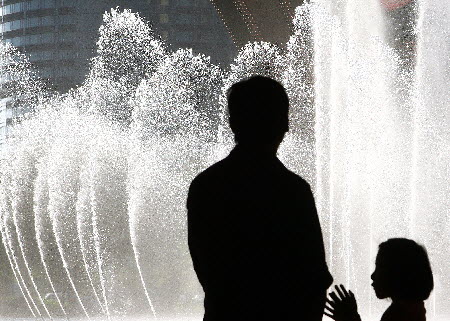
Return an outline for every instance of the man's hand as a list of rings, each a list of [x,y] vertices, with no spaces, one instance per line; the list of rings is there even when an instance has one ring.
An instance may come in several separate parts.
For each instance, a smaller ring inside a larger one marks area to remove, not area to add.
[[[350,291],[348,292],[343,285],[335,285],[335,292],[331,292],[329,295],[330,299],[327,299],[327,303],[325,306],[325,310],[324,314],[334,320],[339,321],[361,321],[360,317],[357,311],[357,305],[356,300],[354,294]]]

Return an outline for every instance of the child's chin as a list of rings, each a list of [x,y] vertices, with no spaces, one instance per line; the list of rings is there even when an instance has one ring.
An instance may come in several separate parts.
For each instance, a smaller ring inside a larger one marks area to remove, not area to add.
[[[376,297],[379,299],[383,299],[388,298],[386,297],[388,296],[383,293],[381,293],[375,290]]]
[[[374,291],[376,295],[377,298],[380,299],[384,299],[388,297],[382,292],[383,291],[378,290],[374,287]]]

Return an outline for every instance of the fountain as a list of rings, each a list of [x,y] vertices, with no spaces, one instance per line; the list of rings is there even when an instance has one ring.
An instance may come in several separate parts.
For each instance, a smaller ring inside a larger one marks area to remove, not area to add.
[[[10,147],[0,173],[0,228],[4,247],[24,303],[23,318],[64,319],[106,319],[139,318],[200,320],[202,313],[202,291],[194,273],[187,248],[185,203],[189,182],[203,169],[226,155],[232,146],[232,137],[226,123],[225,90],[235,81],[254,74],[270,75],[285,85],[291,100],[291,128],[278,154],[288,167],[306,178],[313,187],[323,230],[328,262],[336,282],[345,284],[355,292],[363,319],[378,318],[386,303],[376,299],[370,286],[370,277],[378,244],[390,237],[411,237],[424,244],[428,250],[435,275],[435,289],[427,303],[428,318],[438,318],[450,314],[446,296],[450,288],[448,275],[449,221],[449,115],[448,111],[450,72],[449,61],[450,5],[444,1],[422,0],[417,3],[415,63],[405,63],[401,55],[389,46],[386,35],[389,28],[379,1],[317,1],[297,8],[293,33],[284,50],[264,41],[244,45],[228,71],[210,63],[209,58],[185,48],[170,53],[136,14],[114,10],[105,15],[98,45],[98,55],[93,60],[90,74],[83,85],[64,95],[42,95],[34,101],[34,112],[15,125],[9,140]]]

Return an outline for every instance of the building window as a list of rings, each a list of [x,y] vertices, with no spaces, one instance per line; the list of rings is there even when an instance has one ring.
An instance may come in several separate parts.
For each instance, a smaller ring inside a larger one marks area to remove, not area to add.
[[[178,2],[177,0],[178,6],[183,7],[190,7],[195,6],[195,4],[193,0],[179,0]]]
[[[28,4],[28,10],[36,10],[40,9],[40,5],[39,0],[32,0],[34,1],[29,1]]]
[[[192,42],[194,39],[194,35],[192,31],[179,31],[176,35],[177,41],[184,42]]]
[[[59,17],[60,21],[60,24],[71,24],[75,23],[75,19],[74,16],[70,15],[63,15]]]
[[[167,31],[162,31],[161,33],[161,37],[164,41],[168,41],[169,36],[169,32]]]
[[[5,32],[15,30],[22,28],[22,20],[14,20],[16,21],[7,22],[3,24],[3,31]]]
[[[167,23],[169,22],[169,18],[168,14],[160,14],[160,23]]]
[[[180,24],[188,24],[193,25],[198,24],[198,16],[192,14],[186,13],[178,13],[176,17],[176,22]]]
[[[202,42],[209,43],[215,42],[216,38],[216,35],[212,33],[202,33],[200,38]]]
[[[19,12],[23,11],[24,5],[24,3],[14,3],[16,4],[12,4],[4,6],[3,5],[2,11],[2,15],[5,15]]]
[[[202,14],[200,20],[202,24],[205,24],[210,22],[209,20],[209,16],[208,16],[204,14]]]
[[[74,7],[74,5],[75,5],[73,0],[62,0],[60,3],[61,6],[64,7]]]
[[[15,37],[11,39],[11,41],[12,45],[17,47],[20,46],[24,45],[22,37]]]
[[[55,8],[55,0],[44,0],[43,3],[43,8]]]

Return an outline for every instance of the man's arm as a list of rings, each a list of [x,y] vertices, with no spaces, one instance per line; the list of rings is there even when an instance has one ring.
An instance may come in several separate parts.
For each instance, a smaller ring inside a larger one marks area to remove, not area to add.
[[[218,218],[220,211],[220,202],[217,201],[216,190],[211,185],[204,182],[200,182],[196,179],[191,184],[188,196],[187,205],[188,233],[188,244],[195,271],[203,289],[212,288],[218,289],[223,287],[229,273],[229,265],[233,263],[226,259],[230,256],[227,254],[229,243],[224,236],[223,223]]]
[[[326,263],[325,253],[322,232],[314,198],[310,186],[306,183],[305,189],[306,213],[308,225],[308,233],[307,237],[310,248],[310,256],[311,264],[314,268],[315,273],[312,277],[316,283],[317,286],[325,290],[332,284],[333,280]]]
[[[202,200],[199,186],[194,179],[189,190],[187,202],[188,237],[188,244],[195,272],[203,288],[205,288],[206,280],[205,262],[202,262],[206,254],[202,248],[204,245],[204,235],[202,219],[205,215],[204,210],[205,212],[204,204],[201,203],[206,200]]]
[[[324,311],[326,298],[326,289],[332,284],[333,279],[328,270],[325,257],[325,251],[320,223],[316,207],[314,198],[309,185],[305,182],[302,193],[304,196],[303,200],[305,203],[306,233],[307,231],[306,240],[309,251],[308,256],[309,266],[307,288],[309,288],[307,295],[304,299],[304,309],[302,316],[304,320],[318,321],[322,319]]]

